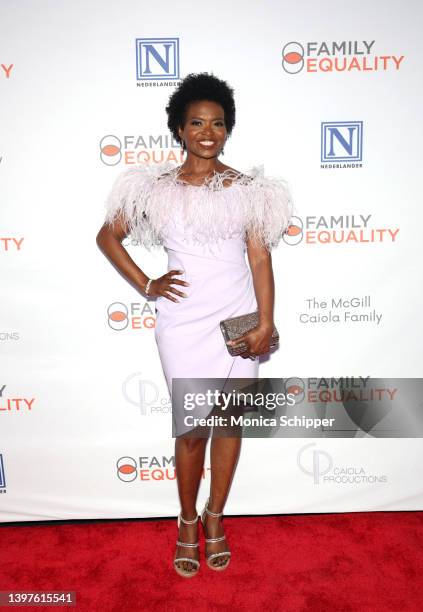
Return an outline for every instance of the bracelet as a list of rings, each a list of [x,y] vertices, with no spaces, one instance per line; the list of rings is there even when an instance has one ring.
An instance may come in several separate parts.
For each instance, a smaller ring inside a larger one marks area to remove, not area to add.
[[[145,290],[144,290],[147,295],[148,295],[151,283],[152,283],[153,279],[149,279],[146,285]]]

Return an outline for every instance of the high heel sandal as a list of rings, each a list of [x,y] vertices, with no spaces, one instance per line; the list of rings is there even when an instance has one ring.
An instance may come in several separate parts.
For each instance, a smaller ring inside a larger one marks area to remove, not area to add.
[[[206,557],[206,561],[208,566],[212,569],[216,571],[221,571],[227,568],[229,564],[231,555],[231,551],[224,551],[220,552],[212,553]],[[203,527],[205,533],[206,533],[205,522],[205,514],[215,517],[223,516],[223,512],[217,513],[212,512],[208,509],[209,497],[206,502],[205,506],[201,514],[201,520]],[[224,556],[228,557],[227,558],[227,562],[222,565],[214,565],[212,562],[213,559]],[[209,538],[205,539],[206,544],[209,543],[214,543],[222,541],[226,539],[225,535],[219,537],[213,538]]]
[[[191,577],[195,576],[198,572],[200,567],[200,562],[194,558],[184,557],[176,557],[174,560],[174,565],[176,572],[180,575],[184,577]],[[178,561],[187,561],[197,566],[194,570],[186,570],[177,566]],[[197,515],[196,519],[190,520],[185,520],[182,516],[182,514],[178,514],[178,529],[179,531],[181,521],[185,524],[193,524],[197,522],[199,517]],[[187,547],[191,548],[195,548],[199,546],[199,542],[193,543],[185,543],[177,540],[177,546]]]

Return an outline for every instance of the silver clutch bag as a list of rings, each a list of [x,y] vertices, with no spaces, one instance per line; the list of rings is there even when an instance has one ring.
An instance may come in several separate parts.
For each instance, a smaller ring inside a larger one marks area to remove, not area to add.
[[[230,318],[220,321],[220,326],[225,342],[232,340],[242,335],[257,326],[259,322],[259,315],[258,311]],[[248,344],[244,343],[236,348],[226,345],[229,352],[233,357],[243,352]],[[274,326],[270,347],[274,347],[278,345],[279,341],[279,334],[276,328]]]

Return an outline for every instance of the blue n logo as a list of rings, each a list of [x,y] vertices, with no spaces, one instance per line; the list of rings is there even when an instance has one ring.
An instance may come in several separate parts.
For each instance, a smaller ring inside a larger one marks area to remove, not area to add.
[[[349,122],[322,122],[321,127],[321,162],[342,161],[362,161],[363,131],[363,121]]]
[[[2,454],[0,454],[0,488],[5,488],[6,486],[5,471],[4,469],[3,458]]]
[[[154,38],[138,38],[136,44],[137,80],[176,80],[180,78],[179,67],[179,38]]]

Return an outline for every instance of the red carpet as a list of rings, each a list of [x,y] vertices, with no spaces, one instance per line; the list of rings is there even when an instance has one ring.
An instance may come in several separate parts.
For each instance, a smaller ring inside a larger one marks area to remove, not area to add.
[[[56,607],[47,606],[14,608],[30,611],[75,609],[81,612],[167,611],[225,610],[312,611],[393,611],[398,612],[422,610],[423,540],[423,512],[374,512],[364,513],[224,518],[224,524],[233,555],[229,569],[220,573],[209,570],[204,561],[204,540],[200,527],[201,569],[197,576],[190,579],[179,578],[172,567],[177,532],[176,519],[105,521],[1,526],[1,565],[0,590],[76,590],[77,606]]]

